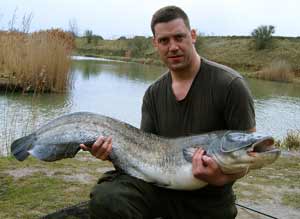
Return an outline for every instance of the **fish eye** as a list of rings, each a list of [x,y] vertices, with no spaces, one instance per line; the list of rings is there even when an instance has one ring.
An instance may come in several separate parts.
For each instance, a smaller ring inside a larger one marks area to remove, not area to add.
[[[233,141],[240,140],[238,141],[243,141],[247,140],[247,135],[244,133],[232,133],[228,134],[228,139]]]

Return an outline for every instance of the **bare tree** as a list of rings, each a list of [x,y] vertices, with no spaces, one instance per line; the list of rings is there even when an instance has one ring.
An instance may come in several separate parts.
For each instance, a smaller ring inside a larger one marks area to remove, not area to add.
[[[17,18],[17,7],[16,7],[12,16],[11,20],[9,20],[8,25],[8,30],[11,31],[15,31],[17,30],[15,26],[15,25]]]
[[[0,32],[4,30],[5,29],[3,25],[1,23],[1,19],[3,18],[3,14],[0,14],[0,24],[1,24],[0,28]]]
[[[77,21],[74,17],[73,19],[69,20],[69,32],[75,37],[77,37],[79,32]]]
[[[26,12],[24,15],[22,19],[22,25],[20,31],[26,33],[28,33],[30,29],[31,21],[32,23],[33,16],[32,12],[30,13],[27,15],[26,16]]]

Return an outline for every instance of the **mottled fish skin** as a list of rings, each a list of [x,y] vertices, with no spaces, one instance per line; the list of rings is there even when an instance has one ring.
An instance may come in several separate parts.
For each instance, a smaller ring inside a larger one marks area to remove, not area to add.
[[[80,149],[79,145],[83,143],[91,146],[98,136],[112,136],[113,140],[113,149],[110,157],[115,167],[121,169],[128,174],[154,184],[171,189],[188,190],[198,189],[208,184],[203,181],[196,179],[192,174],[192,166],[191,161],[194,152],[200,147],[207,151],[207,155],[214,158],[225,173],[233,173],[243,171],[246,169],[259,168],[276,160],[280,153],[278,149],[273,148],[274,139],[270,136],[260,135],[256,133],[251,133],[235,131],[220,131],[185,137],[171,139],[144,132],[126,123],[108,117],[93,113],[85,112],[78,112],[62,116],[54,120],[43,126],[35,132],[29,135],[14,141],[11,147],[12,154],[19,160],[25,160],[29,154],[41,160],[48,161],[52,161],[74,157]],[[254,147],[261,149],[260,153],[254,152]]]

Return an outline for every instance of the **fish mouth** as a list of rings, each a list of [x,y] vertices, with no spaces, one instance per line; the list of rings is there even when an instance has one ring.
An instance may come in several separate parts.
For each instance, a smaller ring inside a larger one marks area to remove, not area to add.
[[[280,151],[280,150],[275,147],[275,142],[274,138],[270,137],[266,137],[254,143],[249,150],[247,150],[248,155],[251,156],[255,156],[257,154],[268,153],[272,153]]]

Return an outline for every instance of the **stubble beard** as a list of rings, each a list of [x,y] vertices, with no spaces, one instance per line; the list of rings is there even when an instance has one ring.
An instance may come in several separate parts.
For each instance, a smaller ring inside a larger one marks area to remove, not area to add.
[[[178,71],[182,71],[188,68],[188,64],[189,65],[187,60],[185,56],[182,61],[175,63],[177,62],[170,62],[167,60],[165,64],[166,64],[169,69],[170,70],[175,72]]]

